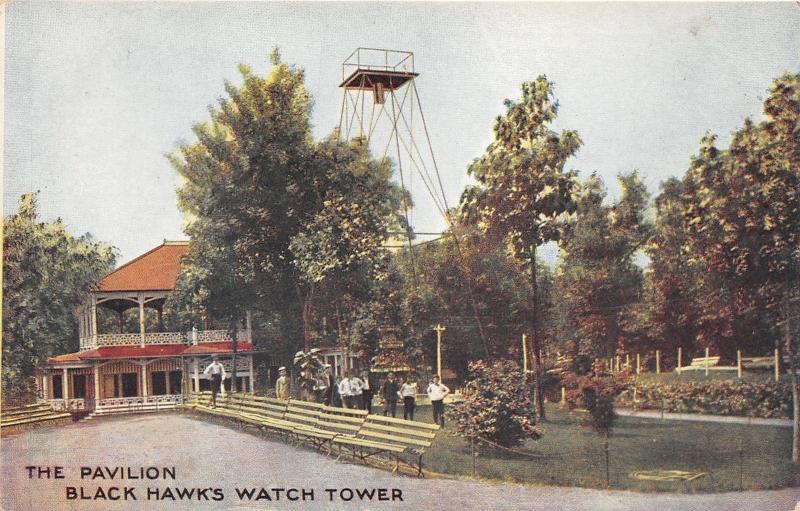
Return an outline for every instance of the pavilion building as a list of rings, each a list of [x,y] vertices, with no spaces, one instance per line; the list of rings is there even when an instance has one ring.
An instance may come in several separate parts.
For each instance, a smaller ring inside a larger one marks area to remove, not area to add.
[[[235,349],[237,389],[253,392],[254,373],[252,332],[249,314],[239,327],[235,344],[227,330],[193,329],[189,332],[165,331],[162,315],[166,298],[175,287],[181,266],[181,261],[188,249],[188,242],[166,242],[120,267],[99,280],[78,312],[80,351],[51,357],[38,382],[42,398],[58,408],[70,410],[100,410],[105,406],[131,405],[161,403],[165,405],[181,402],[186,393],[210,389],[210,380],[202,373],[214,354],[224,364],[229,379],[233,372],[231,365]],[[99,309],[113,310],[112,319],[98,322]],[[125,314],[130,309],[137,309],[138,328],[131,328],[131,313]],[[230,388],[230,378],[224,385]]]

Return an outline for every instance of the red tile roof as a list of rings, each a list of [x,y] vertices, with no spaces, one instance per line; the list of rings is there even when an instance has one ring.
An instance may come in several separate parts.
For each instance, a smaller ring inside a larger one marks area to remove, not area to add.
[[[188,242],[174,241],[166,241],[161,245],[121,266],[100,280],[97,284],[98,291],[138,291],[173,290],[181,267],[181,260],[188,250]]]
[[[183,355],[226,354],[232,353],[232,346],[230,341],[200,343],[196,345],[189,346],[185,344],[166,344],[138,346],[107,346],[81,352],[71,353],[50,357],[48,362],[57,364],[61,363],[78,362],[87,360],[166,357],[173,357]],[[236,351],[244,353],[253,351],[253,345],[248,342],[238,341]]]

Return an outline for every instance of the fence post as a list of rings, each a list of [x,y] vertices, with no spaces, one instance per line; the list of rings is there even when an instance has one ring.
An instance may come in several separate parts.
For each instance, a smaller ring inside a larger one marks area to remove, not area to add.
[[[621,368],[621,358],[618,354],[616,357],[616,372],[620,372]]]
[[[472,477],[474,478],[476,475],[476,458],[474,440],[474,436],[471,436],[470,439],[471,450],[472,460]]]
[[[638,352],[636,355],[636,374],[639,375],[640,373],[640,355]]]
[[[709,372],[709,349],[707,346],[705,349],[705,375],[708,376]]]
[[[628,353],[626,353],[626,362],[625,366],[626,370],[630,370],[631,366],[630,365],[630,354]]]
[[[561,388],[561,404],[564,405],[566,404],[566,393],[565,388],[563,385]]]
[[[780,381],[780,367],[779,350],[775,347],[774,354],[774,365],[775,381],[778,382]]]
[[[656,374],[660,374],[661,370],[660,355],[660,350],[656,350]]]
[[[678,374],[682,373],[681,372],[682,366],[682,347],[678,347],[678,358],[677,356],[678,364]]]
[[[741,379],[743,375],[743,368],[742,355],[741,350],[737,350],[737,375],[739,379]]]

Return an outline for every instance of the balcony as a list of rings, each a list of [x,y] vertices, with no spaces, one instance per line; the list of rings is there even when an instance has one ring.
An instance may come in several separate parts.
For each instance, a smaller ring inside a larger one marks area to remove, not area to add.
[[[196,343],[231,341],[227,330],[204,330],[202,331],[176,332],[146,332],[143,336],[139,333],[119,333],[101,334],[80,339],[80,350],[84,351],[109,346],[138,346],[142,344],[142,337],[144,337],[144,344],[148,345],[167,344],[192,344],[196,335]],[[238,330],[237,341],[251,341],[251,333],[247,330]]]

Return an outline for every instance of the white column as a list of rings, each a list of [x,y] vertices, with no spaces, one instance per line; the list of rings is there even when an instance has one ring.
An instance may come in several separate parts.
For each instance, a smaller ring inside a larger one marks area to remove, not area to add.
[[[94,368],[94,380],[95,408],[101,397],[100,392],[101,387],[100,384],[100,368],[99,363],[95,363]]]
[[[91,327],[93,344],[97,344],[97,300],[96,296],[92,296],[91,319]]]
[[[194,386],[195,384],[194,390],[195,392],[199,392],[200,390],[199,364],[198,358],[194,358],[193,370],[194,374]]]
[[[140,338],[141,346],[144,347],[145,343],[145,318],[144,305],[145,299],[143,293],[138,293],[139,315]]]
[[[50,399],[49,392],[49,386],[48,386],[51,375],[48,371],[45,371],[42,377],[42,387],[43,397],[45,400]]]
[[[142,389],[142,394],[143,398],[148,396],[147,375],[147,367],[143,362],[141,366]]]
[[[68,377],[67,368],[63,368],[62,373],[62,396],[64,400],[65,400],[69,398],[69,392]]]

